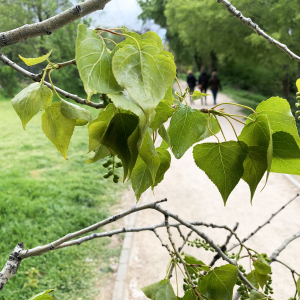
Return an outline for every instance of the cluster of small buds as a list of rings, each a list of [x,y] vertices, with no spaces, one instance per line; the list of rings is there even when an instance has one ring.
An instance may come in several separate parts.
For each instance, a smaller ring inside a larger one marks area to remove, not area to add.
[[[249,299],[249,292],[246,286],[242,283],[238,289],[237,291],[238,291],[241,296],[241,300],[244,300]]]
[[[207,251],[215,252],[215,250],[204,240],[202,240],[197,238],[193,241],[188,241],[188,246],[200,248],[202,247],[203,248]]]
[[[274,293],[273,290],[272,286],[271,288],[272,278],[270,277],[266,284],[265,288],[264,293],[268,295],[269,293],[272,294]]]
[[[109,158],[104,164],[103,162],[103,167],[108,169],[108,172],[102,176],[106,179],[112,176],[113,176],[113,181],[114,183],[118,183],[119,179],[119,175],[115,174],[115,168],[119,168],[123,166],[121,162],[117,162],[116,164],[114,157],[111,158]]]
[[[298,102],[294,105],[297,107],[295,108],[300,109],[300,94],[298,91],[296,94],[296,98]],[[299,120],[300,120],[300,110],[297,110],[295,113],[296,116],[299,116],[298,119]]]

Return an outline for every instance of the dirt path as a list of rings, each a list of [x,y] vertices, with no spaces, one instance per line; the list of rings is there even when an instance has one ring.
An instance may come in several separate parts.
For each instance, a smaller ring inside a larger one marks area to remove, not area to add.
[[[261,183],[251,206],[249,189],[245,182],[241,181],[229,197],[226,207],[223,206],[222,198],[214,184],[206,177],[205,173],[198,169],[193,160],[191,147],[179,161],[173,156],[170,170],[166,173],[164,181],[155,189],[155,196],[148,190],[139,203],[145,203],[165,198],[169,201],[162,206],[188,220],[210,222],[233,227],[236,222],[240,223],[237,233],[243,238],[269,218],[271,214],[296,195],[298,191],[283,175],[271,173],[266,189],[260,192],[264,184]],[[164,278],[169,257],[166,251],[152,232],[134,233],[127,274],[127,279],[124,294],[124,300],[138,300],[147,299],[139,289]],[[249,241],[248,245],[261,252],[265,252],[269,255],[288,237],[300,230],[300,200],[296,200],[275,218],[272,223],[264,228]],[[272,264],[274,276],[273,281],[275,299],[287,299],[294,295],[295,289],[290,272],[277,263]],[[299,272],[300,266],[300,259],[299,255],[300,239],[290,244],[280,256],[281,260],[294,266]],[[162,222],[163,216],[154,211],[145,211],[137,214],[136,227],[147,226]],[[186,247],[184,251],[196,256],[206,263],[210,262],[212,254],[196,248]],[[204,229],[219,245],[224,242],[226,236],[223,231],[212,229]],[[221,124],[229,141],[235,138],[232,130],[229,124],[221,120]],[[225,95],[220,93],[217,102],[233,102]],[[226,106],[226,110],[231,113],[236,113],[240,110],[234,106]],[[238,133],[241,131],[242,125],[236,122],[235,127]],[[174,235],[178,244],[182,243],[175,229]],[[166,242],[167,237],[163,230],[159,230],[161,235]],[[192,107],[200,108],[199,99]],[[212,97],[209,97],[208,104],[212,107]],[[213,136],[209,141],[216,141]],[[173,276],[173,283],[175,283],[175,276]]]

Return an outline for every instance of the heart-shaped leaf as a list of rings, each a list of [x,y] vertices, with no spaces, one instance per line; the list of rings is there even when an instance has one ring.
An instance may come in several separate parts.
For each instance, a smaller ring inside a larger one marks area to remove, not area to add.
[[[112,71],[112,57],[107,48],[103,39],[98,37],[97,33],[93,30],[86,28],[84,24],[78,24],[78,32],[76,40],[76,62],[79,73],[84,85],[84,88],[87,94],[87,100],[89,100],[93,94],[102,93],[117,93],[122,90],[115,78]]]
[[[265,295],[255,290],[251,290],[250,293],[249,298],[250,296],[250,300],[264,300],[266,299]]]
[[[46,108],[52,103],[53,95],[52,91],[44,85],[40,83],[32,83],[15,96],[12,100],[13,107],[17,113],[21,120],[24,129],[29,121],[40,111]]]
[[[225,265],[220,267],[215,268],[211,271],[205,276],[199,278],[198,286],[197,288],[201,294],[205,296],[208,300],[232,300],[233,290],[235,284],[238,276],[238,271],[236,267],[232,265]]]
[[[271,172],[282,173],[286,173],[291,174],[300,175],[300,152],[299,147],[296,142],[293,136],[286,132],[280,131],[276,132],[272,135],[273,139],[273,159],[272,163]]]
[[[169,105],[162,101],[161,100],[155,110],[155,115],[153,120],[150,125],[150,126],[154,131],[156,130],[171,117],[174,112],[174,111]]]
[[[147,115],[148,120],[158,104],[162,100],[175,77],[176,73],[176,68],[174,63],[170,58],[160,54],[159,48],[154,46],[151,44],[142,44],[136,40],[136,45],[127,45],[117,51],[113,57],[112,65],[114,74],[119,84],[126,89],[132,98],[139,103]]]
[[[188,106],[183,104],[179,104],[171,119],[169,128],[168,133],[169,131],[170,142],[171,148],[174,155],[177,159],[181,158],[184,154],[193,144],[202,140],[212,135],[208,128],[207,121],[208,115],[201,112]],[[215,119],[211,117],[209,122],[210,130],[216,134],[219,130],[219,126]]]
[[[61,112],[61,108],[62,102],[55,102],[46,108],[42,116],[42,129],[47,137],[54,145],[57,149],[63,156],[63,157],[67,159],[67,150],[69,146],[71,138],[72,137],[76,122],[76,120],[68,119],[63,116]]]
[[[177,300],[177,298],[170,283],[170,281],[166,279],[148,286],[141,289],[148,298],[154,300]]]
[[[246,144],[242,142],[228,141],[229,142],[217,143],[205,143],[194,146],[193,154],[196,165],[206,173],[206,174],[217,187],[222,196],[225,205],[231,192],[238,183],[244,172],[243,163],[248,154],[248,150]]]
[[[49,290],[47,290],[34,296],[29,299],[30,300],[52,300],[55,298],[53,297],[48,294],[55,290],[51,289]]]

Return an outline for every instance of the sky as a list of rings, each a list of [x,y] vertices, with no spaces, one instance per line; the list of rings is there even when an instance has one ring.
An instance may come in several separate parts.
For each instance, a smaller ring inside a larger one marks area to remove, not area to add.
[[[97,11],[90,15],[93,20],[92,27],[103,26],[113,28],[123,26],[125,26],[133,30],[142,31],[146,28],[158,33],[162,39],[164,39],[166,30],[161,28],[152,21],[150,21],[145,24],[140,20],[138,20],[138,16],[142,11],[136,0],[111,0],[105,7],[103,11]]]

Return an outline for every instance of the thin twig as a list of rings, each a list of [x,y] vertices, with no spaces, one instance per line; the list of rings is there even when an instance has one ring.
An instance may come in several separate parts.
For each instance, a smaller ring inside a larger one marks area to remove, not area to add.
[[[292,272],[299,276],[300,276],[300,274],[286,264],[281,261],[277,259],[272,260],[275,262],[277,262],[283,265],[287,268]]]
[[[31,79],[36,82],[40,82],[42,78],[42,73],[38,74],[35,74],[28,71],[24,69],[8,58],[2,53],[0,51],[0,60],[2,61],[9,66],[20,73],[24,76]],[[55,86],[54,85],[55,90],[60,94],[67,98],[74,100],[75,102],[83,105],[87,105],[93,107],[97,109],[102,108],[105,106],[101,103],[88,102],[84,99],[79,97],[79,96],[69,93]],[[53,90],[51,84],[45,81],[44,80],[44,84],[48,87]]]
[[[246,237],[243,239],[242,240],[243,243],[247,241],[248,240],[260,230],[265,226],[268,224],[270,224],[271,220],[279,213],[288,205],[292,202],[298,197],[299,197],[299,194],[298,194],[290,200],[283,206],[277,211],[271,215],[271,217],[265,222],[262,225],[258,226],[258,228],[252,232]],[[227,250],[230,251],[240,245],[238,244],[236,244],[232,246]]]
[[[226,6],[227,10],[234,16],[240,20],[241,22],[245,24],[251,28],[259,35],[265,38],[270,44],[274,44],[286,53],[292,59],[300,62],[300,57],[298,56],[289,49],[286,45],[279,42],[267,34],[255,23],[249,18],[244,17],[242,13],[238,10],[227,0],[218,0],[219,3],[221,3]]]

